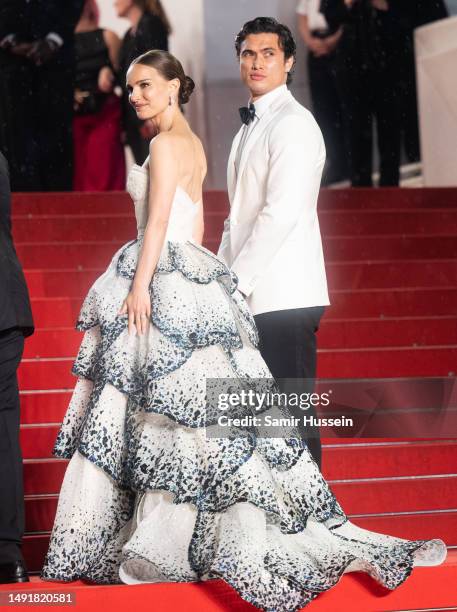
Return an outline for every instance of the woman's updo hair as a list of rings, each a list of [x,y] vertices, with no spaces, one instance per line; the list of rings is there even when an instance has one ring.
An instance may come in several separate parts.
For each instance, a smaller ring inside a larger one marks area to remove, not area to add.
[[[194,81],[190,77],[185,75],[182,65],[179,60],[167,51],[159,50],[151,50],[137,57],[132,63],[132,65],[139,64],[146,65],[155,69],[159,72],[164,79],[169,81],[175,79],[180,80],[179,97],[179,104],[183,105],[187,103],[195,87]]]

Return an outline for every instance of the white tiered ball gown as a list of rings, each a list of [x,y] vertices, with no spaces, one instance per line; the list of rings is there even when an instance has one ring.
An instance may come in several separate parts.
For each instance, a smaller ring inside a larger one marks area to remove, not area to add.
[[[152,323],[146,336],[128,336],[126,317],[116,316],[130,289],[147,220],[149,181],[147,167],[134,166],[128,178],[128,189],[134,201],[139,237],[116,252],[106,272],[95,282],[84,301],[77,327],[85,333],[73,372],[79,377],[54,449],[54,455],[71,459],[66,471],[49,548],[42,574],[43,579],[69,581],[84,577],[98,583],[188,581],[222,578],[253,604],[268,611],[295,611],[338,582],[344,571],[363,570],[392,590],[404,581],[415,565],[439,565],[447,554],[442,540],[409,541],[361,529],[349,522],[305,446],[288,444],[287,440],[248,437],[210,438],[206,434],[205,378],[259,378],[271,376],[256,347],[257,335],[253,319],[236,285],[236,278],[217,257],[191,240],[196,206],[181,188],[176,189],[164,248],[151,284]]]

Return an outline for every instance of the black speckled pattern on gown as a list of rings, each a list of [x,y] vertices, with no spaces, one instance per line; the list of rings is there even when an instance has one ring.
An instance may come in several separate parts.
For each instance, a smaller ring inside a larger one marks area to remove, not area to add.
[[[434,565],[443,561],[446,549],[440,540],[409,541],[364,530],[350,523],[305,446],[287,440],[258,438],[255,433],[231,438],[211,438],[206,435],[205,377],[244,379],[272,378],[257,349],[258,338],[252,315],[237,288],[237,280],[222,261],[190,239],[194,206],[184,192],[177,190],[163,251],[150,287],[152,302],[151,326],[145,336],[128,336],[126,318],[117,314],[131,286],[142,241],[147,208],[148,176],[146,170],[135,165],[129,177],[129,190],[134,200],[139,232],[138,238],[116,252],[106,272],[94,283],[83,304],[77,326],[85,332],[73,370],[79,378],[54,447],[54,455],[71,459],[66,471],[49,548],[42,574],[43,579],[69,581],[84,577],[101,583],[205,580],[220,577],[233,586],[245,600],[268,612],[290,612],[298,609],[335,584],[346,571],[363,570],[391,590],[403,582],[415,565]]]

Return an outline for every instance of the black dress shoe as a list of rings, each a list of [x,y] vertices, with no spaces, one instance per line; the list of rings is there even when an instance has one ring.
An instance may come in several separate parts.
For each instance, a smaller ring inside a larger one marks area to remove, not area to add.
[[[18,561],[7,563],[0,563],[0,583],[4,584],[9,583],[16,583],[29,582],[27,570],[23,561],[19,560]]]

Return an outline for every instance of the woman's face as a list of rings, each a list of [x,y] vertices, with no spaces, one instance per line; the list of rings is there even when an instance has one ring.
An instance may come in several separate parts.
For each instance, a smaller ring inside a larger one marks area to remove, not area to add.
[[[126,17],[129,11],[135,3],[134,4],[134,0],[115,0],[114,2],[114,6],[118,17]]]
[[[146,65],[138,64],[133,64],[127,72],[127,89],[129,93],[129,99],[130,103],[136,111],[138,118],[143,120],[152,119],[168,108],[170,96],[177,97],[179,80],[166,81],[156,69]]]

